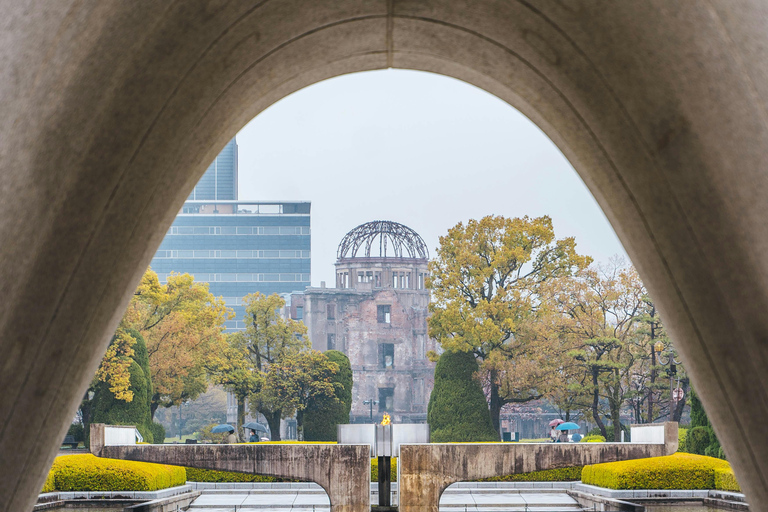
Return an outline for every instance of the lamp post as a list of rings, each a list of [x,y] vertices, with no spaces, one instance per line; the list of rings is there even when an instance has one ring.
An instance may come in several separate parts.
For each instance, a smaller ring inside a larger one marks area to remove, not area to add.
[[[370,407],[370,417],[372,423],[373,421],[373,406],[378,404],[379,402],[378,400],[370,399],[366,400],[364,400],[363,404],[371,406]]]
[[[669,366],[668,372],[670,379],[670,400],[669,408],[670,422],[672,417],[672,403],[678,400],[673,383],[674,381],[674,377],[677,373],[677,365],[681,365],[681,362],[675,359],[674,351],[670,348],[666,354],[666,360],[665,362],[662,356],[662,352],[665,348],[663,343],[658,342],[654,344],[653,349],[654,353],[658,352],[658,364],[662,366]]]

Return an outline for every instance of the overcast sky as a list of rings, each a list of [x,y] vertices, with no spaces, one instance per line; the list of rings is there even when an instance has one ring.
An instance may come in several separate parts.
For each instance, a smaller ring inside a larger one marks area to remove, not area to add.
[[[336,249],[344,234],[358,225],[373,220],[391,220],[410,226],[423,237],[432,255],[447,229],[461,221],[493,214],[511,217],[550,215],[557,237],[575,236],[579,253],[591,255],[599,262],[626,253],[596,202],[562,153],[533,123],[505,102],[469,84],[434,74],[399,70],[384,70],[347,75],[319,83],[288,96],[256,117],[236,136],[239,147],[239,199],[304,200],[312,201],[312,284],[317,287],[322,280],[333,286]]]

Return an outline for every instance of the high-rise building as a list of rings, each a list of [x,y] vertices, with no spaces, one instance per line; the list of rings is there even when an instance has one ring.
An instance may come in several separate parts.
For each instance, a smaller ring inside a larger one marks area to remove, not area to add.
[[[234,200],[238,198],[238,148],[236,139],[232,139],[224,148],[211,164],[190,195],[188,200]]]
[[[163,283],[171,272],[192,274],[197,282],[209,282],[211,294],[223,297],[227,305],[235,311],[236,318],[226,323],[228,330],[244,329],[244,310],[242,298],[250,293],[283,294],[304,290],[310,283],[310,213],[311,203],[300,201],[259,201],[237,200],[237,145],[234,138],[211,165],[195,188],[166,235],[150,265]]]

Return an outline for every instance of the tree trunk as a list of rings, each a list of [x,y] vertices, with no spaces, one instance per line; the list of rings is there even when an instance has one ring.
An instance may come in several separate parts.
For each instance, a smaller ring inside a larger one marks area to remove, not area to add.
[[[601,435],[607,439],[607,432],[604,424],[601,419],[599,415],[599,397],[598,378],[598,374],[596,370],[592,370],[592,380],[593,386],[592,395],[593,399],[591,408],[593,417],[594,420],[601,432]]]
[[[500,422],[500,411],[503,404],[502,403],[499,393],[498,385],[496,382],[496,372],[493,370],[490,371],[490,388],[489,411],[491,418],[493,427],[497,433],[498,438],[501,439]]]
[[[296,411],[297,429],[297,441],[304,441],[303,427],[304,411]]]
[[[621,442],[621,427],[620,414],[621,402],[618,398],[620,382],[619,381],[618,370],[614,370],[614,374],[615,382],[614,387],[610,396],[609,404],[611,415],[611,419],[614,429],[614,442]]]
[[[270,429],[272,441],[281,441],[280,427],[281,411],[276,412],[268,412],[266,413],[262,412],[266,418]]]
[[[235,427],[236,429],[236,436],[240,439],[241,426],[245,423],[245,417],[246,397],[242,396],[237,396],[237,418]]]

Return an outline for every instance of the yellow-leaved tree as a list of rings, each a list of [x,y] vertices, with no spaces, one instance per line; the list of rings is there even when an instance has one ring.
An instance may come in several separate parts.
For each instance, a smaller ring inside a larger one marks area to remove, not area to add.
[[[193,276],[186,274],[170,274],[165,284],[160,283],[156,273],[148,269],[134,295],[124,316],[122,324],[138,330],[146,340],[153,387],[151,411],[153,416],[159,406],[168,407],[196,398],[207,389],[207,368],[209,361],[223,350],[225,345],[224,324],[234,314],[225,305],[223,299],[215,297],[209,292],[207,283],[195,282]]]
[[[563,346],[557,326],[559,315],[549,306],[545,283],[552,279],[572,274],[589,265],[592,258],[576,254],[574,238],[556,239],[550,217],[508,219],[500,216],[487,216],[481,219],[458,224],[441,237],[436,258],[430,262],[430,277],[427,281],[432,293],[428,332],[447,350],[472,352],[478,360],[482,379],[486,386],[492,423],[498,434],[500,430],[499,417],[501,409],[507,403],[521,403],[540,398],[546,394],[551,383],[547,376],[560,367],[568,348]]]

